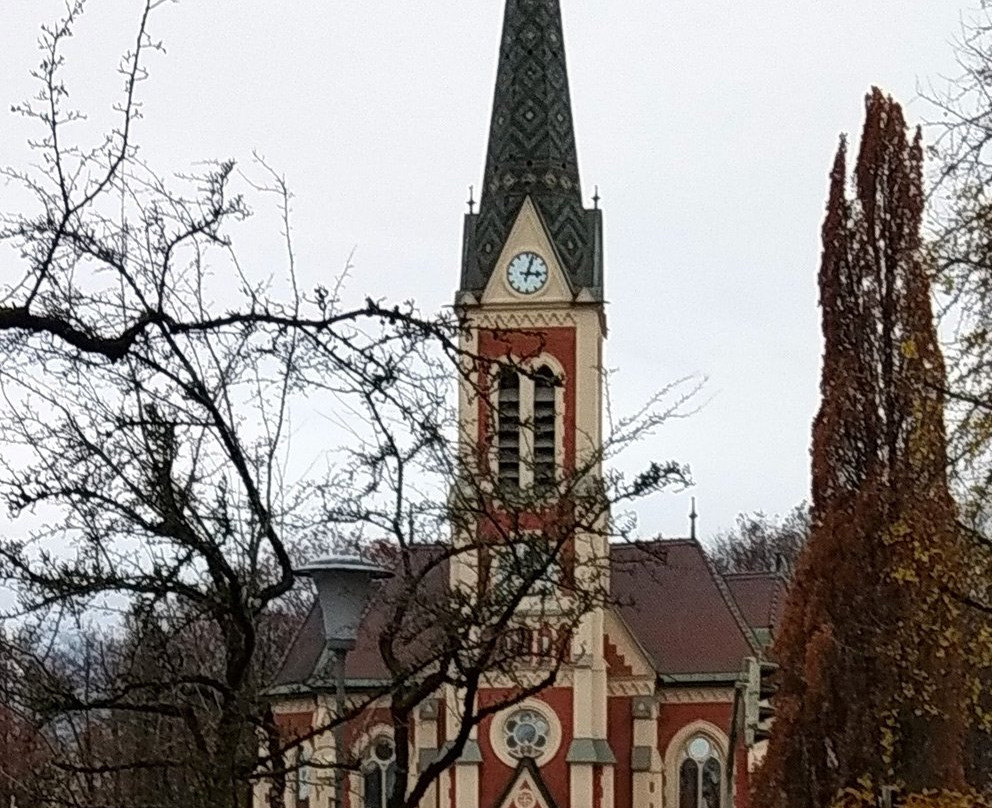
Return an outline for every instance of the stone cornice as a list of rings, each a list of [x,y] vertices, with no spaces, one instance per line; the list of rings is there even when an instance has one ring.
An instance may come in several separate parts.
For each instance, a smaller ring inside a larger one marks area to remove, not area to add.
[[[659,702],[663,704],[723,703],[732,703],[734,698],[734,688],[675,688],[663,690],[659,694]]]
[[[607,687],[609,696],[617,697],[634,696],[652,696],[655,692],[655,687],[654,682],[650,679],[611,679],[608,683]]]

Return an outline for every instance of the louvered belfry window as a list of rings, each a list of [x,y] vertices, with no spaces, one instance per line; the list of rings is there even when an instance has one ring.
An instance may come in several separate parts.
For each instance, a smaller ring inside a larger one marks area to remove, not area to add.
[[[556,381],[553,373],[547,368],[542,368],[534,376],[534,406],[533,410],[534,428],[534,481],[536,485],[545,487],[555,483],[557,432]]]
[[[498,460],[498,478],[501,485],[512,488],[518,488],[520,484],[521,437],[520,409],[521,403],[521,389],[520,378],[517,372],[511,369],[504,369],[500,375],[498,397],[498,427],[497,438]]]

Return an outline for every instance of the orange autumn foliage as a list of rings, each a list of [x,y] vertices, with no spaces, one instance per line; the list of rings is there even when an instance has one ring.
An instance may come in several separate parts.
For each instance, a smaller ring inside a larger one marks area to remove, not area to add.
[[[875,88],[866,100],[866,117],[850,199],[847,188],[846,143],[842,140],[832,172],[819,279],[825,347],[821,383],[822,404],[813,428],[812,478],[813,525],[809,543],[800,560],[774,651],[781,668],[776,718],[766,759],[755,777],[755,808],[856,808],[875,798],[867,784],[893,784],[918,797],[916,808],[951,808],[966,790],[963,761],[966,715],[961,608],[947,593],[945,582],[957,579],[962,556],[954,506],[946,478],[947,453],[943,410],[944,366],[933,321],[929,281],[920,234],[923,211],[922,146],[919,130],[910,142],[900,106]],[[926,792],[947,797],[947,802],[923,802]]]

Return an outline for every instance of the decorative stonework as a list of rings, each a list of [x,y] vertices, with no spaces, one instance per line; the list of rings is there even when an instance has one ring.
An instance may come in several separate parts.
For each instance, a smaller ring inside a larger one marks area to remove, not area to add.
[[[529,699],[498,714],[491,722],[489,736],[490,743],[498,758],[508,766],[517,766],[522,759],[532,760],[536,766],[541,767],[555,756],[563,740],[562,726],[554,710],[546,703],[537,699]]]
[[[652,679],[611,679],[608,683],[607,687],[609,696],[619,697],[642,696],[646,697],[654,695],[655,689],[655,685]]]
[[[734,690],[730,688],[680,688],[660,691],[659,701],[663,704],[732,703],[734,698]]]
[[[515,330],[538,329],[552,327],[576,327],[577,321],[574,310],[563,309],[559,311],[544,309],[526,312],[506,312],[490,311],[483,315],[473,315],[472,320],[473,325],[480,329],[503,330]]]
[[[683,726],[671,739],[664,753],[665,787],[665,805],[678,805],[679,768],[688,744],[697,736],[703,737],[716,748],[719,760],[726,761],[729,749],[729,741],[723,730],[710,722],[699,720]]]
[[[511,780],[503,794],[494,804],[494,808],[556,808],[555,802],[537,767],[532,760],[524,760],[517,763],[515,776]]]
[[[652,719],[656,717],[656,712],[657,700],[652,696],[638,696],[633,699],[631,704],[632,712],[632,716],[636,719]]]

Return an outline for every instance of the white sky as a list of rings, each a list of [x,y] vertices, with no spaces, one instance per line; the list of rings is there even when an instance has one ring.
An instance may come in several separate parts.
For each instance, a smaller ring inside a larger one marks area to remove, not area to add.
[[[693,466],[703,536],[730,525],[739,511],[784,512],[808,495],[809,431],[817,404],[820,343],[815,283],[827,176],[839,132],[860,130],[863,95],[875,83],[906,103],[911,121],[926,116],[926,104],[914,101],[918,83],[955,74],[952,43],[973,0],[610,0],[562,0],[582,175],[587,198],[599,184],[605,213],[609,323],[608,364],[618,370],[612,393],[615,409],[629,412],[665,382],[690,373],[708,376],[705,409],[640,446],[630,465],[653,458],[676,458]],[[166,174],[210,157],[248,160],[255,149],[286,176],[295,194],[295,236],[301,271],[310,286],[333,278],[356,246],[354,293],[414,300],[426,311],[450,304],[458,278],[467,186],[481,181],[504,0],[187,0],[162,8],[151,29],[169,51],[151,58],[151,80],[142,87],[146,113],[137,135],[147,160]],[[107,122],[120,84],[113,68],[135,30],[140,0],[93,0],[68,52],[70,89],[76,104],[90,113],[92,132]],[[26,128],[5,110],[37,91],[27,73],[37,64],[37,30],[63,7],[57,0],[3,0],[0,54],[0,164],[24,164]],[[643,533],[685,534],[690,495],[654,497],[639,508]],[[261,275],[277,260],[278,226],[263,215],[244,236],[242,256]]]

